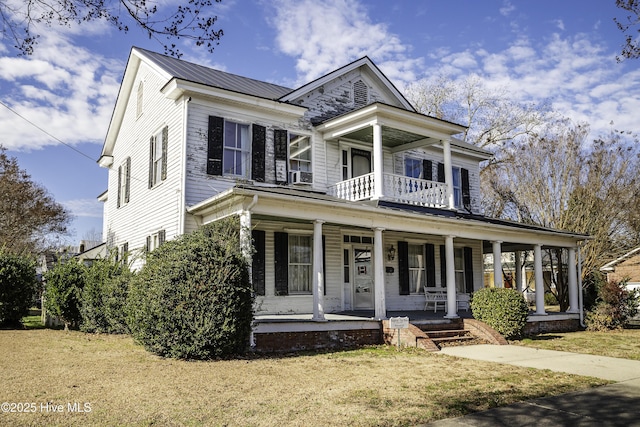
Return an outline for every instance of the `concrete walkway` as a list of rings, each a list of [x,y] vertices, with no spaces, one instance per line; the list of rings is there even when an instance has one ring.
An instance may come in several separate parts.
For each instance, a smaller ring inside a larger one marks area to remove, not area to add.
[[[441,420],[427,425],[434,427],[491,426],[592,426],[596,427],[617,426],[640,426],[640,361],[538,349],[518,346],[475,345],[471,346],[445,347],[440,353],[459,357],[555,371],[579,375],[590,376],[618,382],[611,385],[553,397],[542,398],[481,412],[458,418]]]

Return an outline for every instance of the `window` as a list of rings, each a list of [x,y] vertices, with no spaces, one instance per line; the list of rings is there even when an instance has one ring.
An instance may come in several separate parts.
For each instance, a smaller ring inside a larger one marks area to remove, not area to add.
[[[465,267],[464,250],[461,246],[460,248],[454,248],[454,263],[455,277],[456,291],[459,293],[465,293]]]
[[[312,236],[308,235],[289,235],[289,276],[288,280],[289,286],[289,295],[302,294],[310,294],[312,290]]]
[[[405,168],[405,176],[413,178],[422,178],[421,174],[423,169],[422,160],[417,159],[408,157],[404,158]]]
[[[118,188],[117,203],[117,207],[123,206],[129,202],[130,194],[131,161],[131,157],[127,157],[118,169]]]
[[[146,237],[146,248],[148,252],[152,251],[164,243],[166,234],[165,230],[161,230],[151,235]]]
[[[137,90],[137,98],[136,113],[136,117],[142,116],[141,115],[143,111],[143,101],[144,85],[143,81],[140,81]]]
[[[455,207],[458,208],[462,206],[462,191],[461,168],[454,166],[452,167],[453,187],[454,199]]]
[[[249,126],[231,122],[225,122],[224,127],[224,141],[223,164],[223,173],[226,175],[231,175],[247,177],[248,167],[250,141],[249,136]]]
[[[291,174],[296,171],[307,172],[311,173],[311,149],[310,138],[307,136],[297,135],[289,132],[289,173]],[[291,176],[289,182],[293,182]]]
[[[120,261],[125,266],[128,262],[128,257],[129,253],[128,246],[128,242],[125,242],[118,247],[118,251],[116,255],[116,261]]]
[[[424,245],[408,244],[408,259],[410,291],[411,294],[418,294],[424,292],[424,288],[426,285],[426,267],[424,251]]]
[[[166,179],[167,156],[168,134],[168,127],[165,127],[150,138],[150,143],[149,168],[149,189]]]

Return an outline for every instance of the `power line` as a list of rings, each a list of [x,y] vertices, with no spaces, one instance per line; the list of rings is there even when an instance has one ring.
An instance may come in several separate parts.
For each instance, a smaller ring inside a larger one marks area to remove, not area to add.
[[[73,145],[68,144],[51,134],[47,131],[31,121],[14,110],[6,104],[0,99],[0,104],[19,117],[45,134],[56,141],[71,149],[81,155],[87,158],[93,162],[95,162],[95,159],[81,151],[72,146]]]

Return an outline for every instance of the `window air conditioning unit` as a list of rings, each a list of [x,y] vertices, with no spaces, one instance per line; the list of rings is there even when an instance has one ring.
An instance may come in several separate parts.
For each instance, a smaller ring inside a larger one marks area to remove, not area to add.
[[[294,171],[292,174],[292,184],[296,185],[305,184],[311,184],[313,180],[312,179],[312,172]]]

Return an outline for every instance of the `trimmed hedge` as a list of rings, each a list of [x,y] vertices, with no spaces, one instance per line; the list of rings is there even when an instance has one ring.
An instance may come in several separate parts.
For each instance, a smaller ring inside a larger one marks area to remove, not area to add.
[[[0,326],[15,326],[19,324],[21,319],[28,314],[28,310],[32,304],[37,285],[36,281],[35,262],[31,259],[27,257],[14,254],[4,249],[0,248]]]
[[[474,318],[486,323],[493,328],[507,339],[521,338],[525,327],[529,311],[527,303],[521,293],[514,289],[504,288],[485,288],[474,292],[472,300],[471,307]]]
[[[85,285],[86,277],[86,267],[76,259],[72,258],[64,262],[60,262],[54,266],[55,267],[45,273],[46,286],[45,287],[45,308],[50,315],[59,317],[66,329],[79,327],[82,318],[81,314],[82,292]]]
[[[115,256],[113,255],[107,258],[95,260],[85,273],[85,284],[82,294],[82,305],[81,309],[82,319],[81,330],[85,332],[102,333],[130,333],[126,322],[125,309],[128,291],[128,286],[133,274],[128,268],[115,260]]]
[[[127,307],[129,327],[134,338],[148,350],[162,356],[184,359],[206,359],[232,356],[244,352],[248,346],[253,316],[253,296],[249,279],[247,262],[240,249],[239,236],[239,220],[232,218],[207,225],[194,232],[166,242],[147,256],[146,264],[130,283]]]

